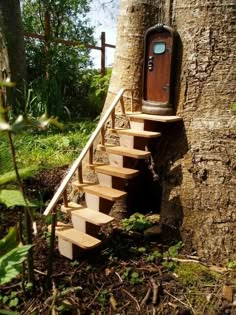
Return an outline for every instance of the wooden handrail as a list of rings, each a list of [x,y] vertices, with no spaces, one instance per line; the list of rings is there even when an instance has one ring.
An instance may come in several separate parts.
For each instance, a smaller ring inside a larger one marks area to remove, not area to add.
[[[124,88],[120,90],[110,106],[101,119],[98,124],[84,148],[81,152],[79,156],[74,162],[71,167],[69,171],[62,181],[59,187],[43,214],[46,216],[52,211],[57,204],[58,201],[64,192],[68,184],[68,183],[82,162],[87,153],[104,126],[108,119],[123,95],[126,91],[132,91],[132,89],[124,89]]]

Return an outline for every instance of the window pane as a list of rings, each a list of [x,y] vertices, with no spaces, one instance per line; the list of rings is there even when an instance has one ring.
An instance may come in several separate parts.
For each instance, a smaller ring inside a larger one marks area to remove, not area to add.
[[[163,54],[165,51],[166,47],[166,43],[164,42],[155,42],[153,45],[153,53],[156,54]]]

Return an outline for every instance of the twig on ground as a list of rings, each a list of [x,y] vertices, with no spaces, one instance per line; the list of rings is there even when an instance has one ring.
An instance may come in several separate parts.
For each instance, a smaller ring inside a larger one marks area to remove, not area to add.
[[[150,278],[150,281],[152,285],[153,291],[153,297],[152,302],[154,306],[157,302],[159,288],[159,284],[158,286],[153,278]]]
[[[47,273],[45,272],[43,272],[39,270],[35,269],[34,268],[34,272],[39,273],[37,274],[45,275],[46,277]]]
[[[75,287],[69,288],[63,291],[64,292],[60,292],[57,294],[57,298],[60,298],[65,296],[71,293],[78,292],[76,291],[82,290],[82,287],[80,286]],[[45,303],[48,304],[53,300],[53,296],[50,296],[50,297],[46,299]]]
[[[146,305],[148,299],[149,299],[151,291],[151,288],[148,288],[148,289],[145,296],[144,297],[141,302],[140,307],[142,308],[143,305]]]
[[[189,305],[181,301],[181,300],[177,298],[166,290],[164,288],[164,293],[168,294],[170,296],[177,301],[186,307],[189,308]]]
[[[118,272],[115,272],[115,273],[118,278],[121,284],[122,282],[123,284],[123,280],[120,276]]]
[[[196,314],[195,309],[194,311],[193,307],[190,302],[186,295],[183,296],[186,298],[188,304],[194,315]]]
[[[140,311],[140,306],[136,298],[130,293],[124,289],[121,290],[126,293],[128,295],[133,299],[133,302],[134,300],[137,306],[137,310]]]
[[[104,282],[99,289],[97,293],[93,299],[88,305],[87,308],[89,308],[94,302],[100,293],[103,288],[105,284]]]

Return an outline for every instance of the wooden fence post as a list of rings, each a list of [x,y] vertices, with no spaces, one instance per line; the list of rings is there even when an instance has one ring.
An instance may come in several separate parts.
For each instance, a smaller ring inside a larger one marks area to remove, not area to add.
[[[101,32],[101,74],[103,77],[106,73],[105,61],[106,51],[106,41],[105,32]]]
[[[45,36],[44,34],[45,40],[45,72],[46,80],[50,79],[49,78],[49,59],[48,54],[49,56],[50,39],[50,27],[51,29],[50,22],[50,14],[47,10],[45,13]]]

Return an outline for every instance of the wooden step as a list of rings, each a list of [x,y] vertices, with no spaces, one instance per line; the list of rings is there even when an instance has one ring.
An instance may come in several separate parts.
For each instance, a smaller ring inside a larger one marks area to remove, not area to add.
[[[60,230],[70,229],[74,227],[70,224],[68,224],[58,221],[57,220],[57,224],[55,228],[56,231],[62,231]],[[48,232],[51,232],[52,226],[50,225],[48,225]]]
[[[83,208],[85,207],[74,202],[69,202],[67,206],[63,205],[61,207],[61,211],[65,213],[70,213],[72,211],[78,210]]]
[[[129,148],[120,146],[115,146],[113,147],[106,147],[105,149],[107,153],[116,154],[116,155],[120,155],[137,159],[144,159],[150,156],[152,154],[148,151],[146,151]]]
[[[81,189],[86,193],[101,197],[102,198],[107,199],[111,201],[115,201],[121,198],[126,195],[126,193],[122,191],[108,187],[100,185],[94,185],[90,186],[86,186]]]
[[[86,164],[86,168],[87,167],[92,170],[96,170],[94,169],[99,166],[103,166],[108,165],[108,164],[101,162],[94,162],[91,164]]]
[[[85,181],[82,183],[81,183],[78,181],[74,181],[73,183],[72,181],[72,186],[73,186],[78,189],[83,190],[84,187],[93,185],[97,184],[89,181]]]
[[[89,235],[77,230],[73,228],[67,228],[69,229],[57,230],[56,228],[56,235],[64,240],[81,248],[85,250],[88,250],[98,246],[101,244],[101,241]]]
[[[129,129],[125,129],[119,128],[121,129],[109,129],[110,132],[116,134],[121,135],[125,135],[138,137],[149,138],[157,138],[161,136],[161,133],[157,132],[148,131],[140,130]]]
[[[132,120],[140,120],[138,121],[149,120],[159,122],[165,122],[163,123],[174,122],[181,121],[182,119],[182,117],[178,116],[166,116],[156,115],[144,114],[140,112],[136,112],[138,113],[127,113],[127,117],[131,119]]]
[[[100,173],[113,176],[115,177],[119,177],[124,179],[128,179],[133,178],[133,177],[138,175],[139,171],[133,169],[127,168],[119,167],[108,165],[104,166],[95,167],[95,171],[98,173]]]
[[[98,211],[87,208],[83,208],[83,209],[73,211],[72,216],[76,216],[80,218],[81,218],[87,222],[91,223],[98,226],[104,225],[109,223],[113,221],[114,219],[114,218],[110,216],[105,214]]]

